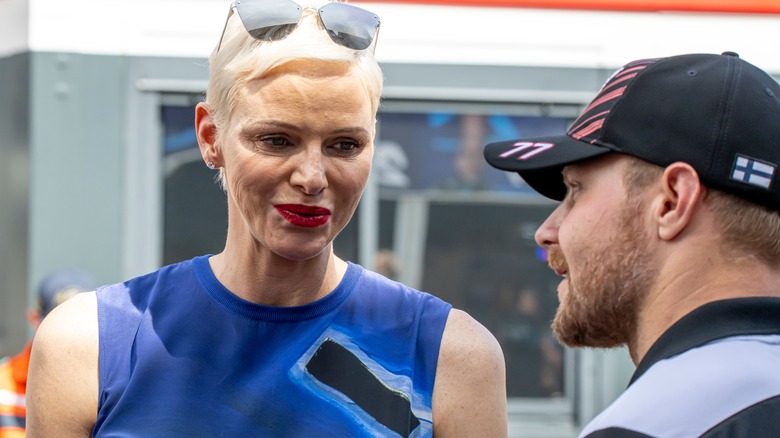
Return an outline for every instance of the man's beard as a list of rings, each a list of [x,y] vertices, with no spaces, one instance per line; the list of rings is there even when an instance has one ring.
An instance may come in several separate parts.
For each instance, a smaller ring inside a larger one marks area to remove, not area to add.
[[[579,252],[580,268],[576,278],[572,277],[560,250],[550,251],[550,265],[568,271],[568,292],[562,299],[552,325],[553,331],[561,343],[571,347],[614,348],[628,343],[635,338],[640,308],[656,275],[651,262],[651,254],[647,253],[645,231],[637,222],[638,217],[635,209],[626,208],[621,215],[622,227],[604,245],[592,246]],[[593,236],[595,243],[599,237]]]

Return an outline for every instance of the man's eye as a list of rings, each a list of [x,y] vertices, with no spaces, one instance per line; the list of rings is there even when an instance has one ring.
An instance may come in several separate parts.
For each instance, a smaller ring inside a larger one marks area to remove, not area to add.
[[[580,185],[576,183],[567,183],[566,186],[567,189],[565,198],[569,201],[573,201],[581,190],[581,185]]]

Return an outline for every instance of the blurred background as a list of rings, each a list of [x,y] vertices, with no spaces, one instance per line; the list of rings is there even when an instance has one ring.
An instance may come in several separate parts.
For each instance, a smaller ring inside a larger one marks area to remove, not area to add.
[[[518,176],[489,168],[481,157],[484,143],[496,140],[563,132],[616,68],[633,59],[689,53],[734,51],[780,80],[780,0],[596,0],[447,0],[371,2],[352,0],[382,17],[377,55],[386,75],[372,178],[353,221],[336,241],[336,253],[447,300],[480,320],[501,342],[507,361],[510,432],[512,437],[570,437],[622,391],[634,369],[625,350],[569,350],[559,346],[548,325],[557,305],[556,278],[546,266],[546,254],[537,247],[532,234],[555,205],[532,192]],[[99,284],[117,282],[196,255],[220,251],[226,234],[226,199],[199,156],[193,125],[193,106],[203,99],[208,73],[206,58],[216,44],[231,2],[224,0],[0,0],[0,357],[19,351],[30,335],[24,316],[42,276],[60,268],[78,268],[92,273]]]

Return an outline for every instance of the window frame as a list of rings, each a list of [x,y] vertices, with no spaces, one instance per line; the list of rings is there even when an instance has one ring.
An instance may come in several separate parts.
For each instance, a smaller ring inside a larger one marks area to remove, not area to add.
[[[135,90],[128,99],[128,130],[139,134],[130,135],[128,151],[125,157],[126,183],[124,193],[126,211],[135,212],[124,227],[123,274],[128,277],[155,269],[162,261],[162,163],[162,122],[159,115],[163,104],[201,101],[206,82],[202,80],[148,79],[135,81]],[[553,399],[508,398],[509,436],[527,436],[530,430],[548,436],[573,436],[579,428],[614,399],[623,390],[622,377],[617,379],[612,375],[631,376],[624,352],[576,351],[565,349],[565,397]],[[529,102],[508,102],[503,99],[477,100],[475,90],[456,94],[453,100],[426,98],[424,92],[387,88],[379,111],[426,111],[487,112],[499,110],[509,115],[561,115],[572,117],[583,107],[584,93],[574,93],[571,98],[555,104],[548,99],[535,99]],[[358,209],[359,230],[358,262],[371,270],[374,266],[373,256],[378,248],[379,218],[379,202],[386,199],[372,175]],[[404,195],[403,208],[396,212],[396,228],[400,222],[423,224],[429,203],[459,201],[456,194],[445,195],[439,192],[434,201],[429,194],[414,193]],[[416,275],[412,258],[405,259],[407,276],[402,279],[412,286],[419,284],[419,261]],[[494,194],[468,202],[497,202]],[[507,202],[539,202],[526,199],[507,199],[497,196]],[[420,253],[421,248],[407,248],[410,254]]]

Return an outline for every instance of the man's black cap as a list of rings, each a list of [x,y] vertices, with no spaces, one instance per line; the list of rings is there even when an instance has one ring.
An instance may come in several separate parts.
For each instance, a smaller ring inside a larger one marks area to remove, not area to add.
[[[483,152],[488,163],[499,169],[518,172],[529,185],[543,195],[561,201],[566,192],[560,171],[564,166],[613,152],[624,153],[664,167],[678,161],[690,163],[706,186],[727,192],[775,210],[780,209],[780,190],[777,168],[780,163],[780,85],[764,71],[738,57],[733,51],[720,54],[692,54],[634,61],[620,68],[609,78],[596,97],[576,120],[565,135],[504,141],[488,144]]]

